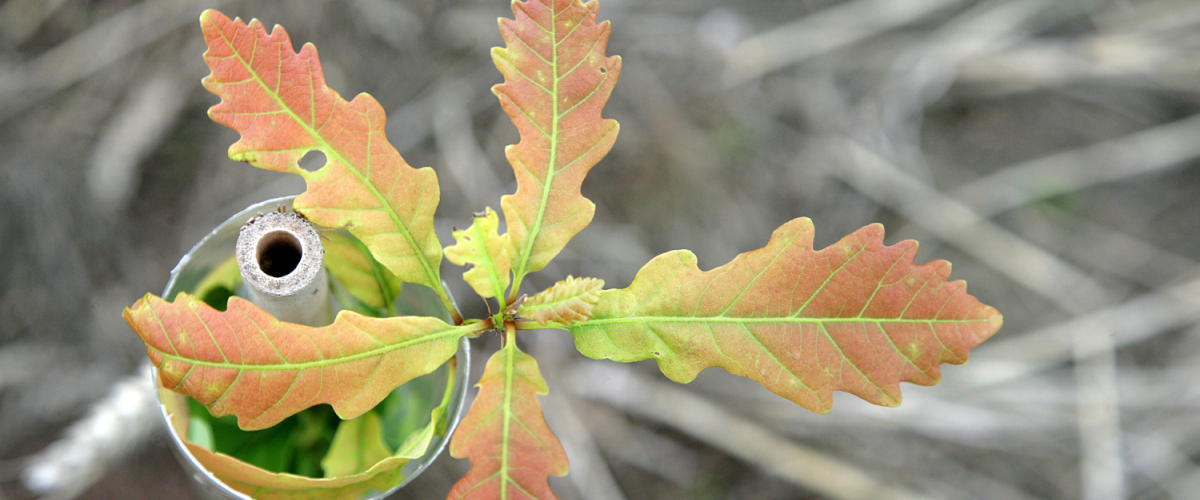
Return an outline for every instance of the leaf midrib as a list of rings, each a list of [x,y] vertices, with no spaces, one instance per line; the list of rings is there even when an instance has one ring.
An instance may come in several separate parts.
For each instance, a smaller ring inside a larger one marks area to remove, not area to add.
[[[512,399],[516,345],[514,332],[510,329],[507,333],[505,368],[505,391],[502,409],[503,415],[501,442],[501,466],[498,472],[500,476],[500,500],[506,500],[508,484],[511,480],[509,469],[509,448],[511,439]]]
[[[849,318],[815,318],[793,317],[771,318],[717,317],[663,316],[630,316],[618,318],[594,319],[572,325],[571,328],[611,324],[659,323],[666,322],[689,323],[728,323],[733,324],[756,323],[786,323],[809,324],[842,323],[867,323],[882,324],[886,323],[901,324],[954,324],[999,321],[993,318],[957,319],[911,319],[863,318],[859,317]]]
[[[258,73],[233,45],[222,30],[218,30],[223,41],[239,61],[250,73],[255,81],[267,92],[280,108],[284,111],[312,137],[316,139],[322,147],[318,148],[333,156],[335,160],[345,165],[347,170],[360,181],[381,204],[380,210],[386,212],[418,258],[431,286],[436,290],[440,281],[440,277],[427,260],[424,252],[388,201],[376,187],[364,177],[363,173],[353,168],[351,163],[318,132],[302,120],[280,97],[277,90],[269,88]],[[315,126],[315,101],[312,106],[313,122]],[[310,71],[310,89],[314,82]],[[284,58],[280,57],[280,65],[282,66]],[[283,78],[281,67],[279,81]],[[368,130],[368,142],[372,132]],[[309,97],[315,96],[315,89]],[[254,40],[257,47],[258,38]],[[368,148],[367,155],[371,154]]]
[[[480,251],[485,258],[481,264],[485,266],[492,284],[492,294],[499,301],[500,309],[505,309],[507,306],[504,294],[505,285],[496,265],[497,257],[493,256],[489,244],[489,236],[496,234],[496,229],[489,221],[486,233],[483,225],[472,224],[475,233],[474,237]],[[499,248],[502,253],[507,244],[501,237],[497,237],[501,244]],[[486,217],[495,217],[494,212],[488,207]]]
[[[542,191],[537,213],[522,251],[519,257],[519,265],[514,271],[514,285],[512,293],[516,294],[526,272],[533,248],[541,228],[556,171],[557,154],[559,147],[559,87],[560,79],[558,63],[557,12],[552,4],[549,9],[550,16],[552,48],[551,52],[553,73],[551,98],[552,104],[551,114],[550,147],[546,176],[542,186]]]
[[[194,365],[212,368],[229,369],[243,371],[268,371],[301,370],[316,368],[321,368],[386,354],[395,350],[456,336],[461,337],[473,329],[474,325],[464,327],[457,327],[431,335],[341,357],[298,363],[287,362],[275,364],[248,364],[226,363],[195,359],[168,353],[159,348],[147,344],[147,347],[161,354],[166,358],[183,361]]]

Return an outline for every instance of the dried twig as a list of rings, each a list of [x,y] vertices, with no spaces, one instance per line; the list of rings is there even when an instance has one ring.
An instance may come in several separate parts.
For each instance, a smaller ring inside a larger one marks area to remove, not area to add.
[[[955,189],[950,195],[974,208],[980,217],[988,217],[1039,200],[1076,191],[1104,183],[1109,183],[1178,166],[1182,163],[1200,156],[1200,115],[1193,116],[1114,139],[1012,165],[999,170]]]
[[[921,19],[941,10],[961,4],[962,0],[934,0],[919,2],[900,0],[853,0],[801,18],[740,42],[727,55],[726,86],[733,87],[759,78],[768,73],[898,27]]]
[[[882,482],[850,463],[779,436],[746,419],[727,412],[724,408],[669,383],[651,381],[633,372],[598,363],[589,362],[581,365],[571,374],[571,389],[582,396],[603,401],[633,415],[670,426],[785,480],[839,500],[894,499],[911,499],[926,498],[900,486]]]

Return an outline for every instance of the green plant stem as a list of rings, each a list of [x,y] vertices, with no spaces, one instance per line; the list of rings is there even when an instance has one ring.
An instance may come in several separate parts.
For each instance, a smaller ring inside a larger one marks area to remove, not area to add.
[[[449,313],[455,325],[460,327],[465,322],[462,316],[455,306],[442,286],[440,284],[435,289]]]
[[[510,303],[516,303],[519,297],[519,289],[524,277],[524,273],[518,274],[514,270],[514,276],[509,292],[507,302]]]
[[[565,326],[554,322],[550,322],[544,325],[534,321],[515,321],[511,322],[516,330],[532,330],[555,329],[565,329]]]
[[[460,325],[466,329],[465,335],[470,336],[479,332],[482,332],[494,329],[493,323],[490,321],[480,321],[467,325]]]

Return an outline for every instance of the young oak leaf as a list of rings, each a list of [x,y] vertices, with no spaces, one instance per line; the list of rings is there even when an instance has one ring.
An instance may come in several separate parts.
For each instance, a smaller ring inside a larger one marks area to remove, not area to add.
[[[330,445],[329,451],[321,461],[321,466],[326,478],[344,477],[364,472],[392,455],[384,441],[381,420],[376,412],[368,412],[356,418],[342,421],[338,426]]]
[[[432,372],[455,354],[459,339],[478,327],[455,327],[430,317],[369,318],[349,311],[339,313],[333,324],[323,327],[311,327],[279,321],[240,296],[229,298],[227,311],[218,311],[185,292],[179,294],[173,303],[149,294],[124,311],[126,321],[145,343],[149,357],[157,369],[163,387],[191,397],[207,407],[214,416],[237,415],[240,428],[254,431],[272,426],[296,412],[321,403],[329,403],[343,420],[357,417],[383,400],[394,388],[415,377]]]
[[[228,297],[232,295],[243,279],[235,256],[230,256],[228,259],[214,267],[193,289],[192,294],[221,311],[224,307]]]
[[[401,280],[431,286],[448,302],[439,275],[441,248],[433,228],[433,216],[440,197],[436,175],[430,168],[412,169],[384,136],[385,111],[370,95],[360,94],[348,103],[326,85],[315,46],[306,43],[297,54],[287,33],[278,25],[268,34],[260,21],[231,20],[217,11],[207,10],[200,19],[208,49],[203,56],[212,72],[201,83],[223,100],[208,111],[211,118],[238,131],[242,137],[228,149],[230,157],[264,169],[297,174],[306,179],[307,191],[296,199],[293,206],[318,225],[347,228],[371,249],[375,257]],[[312,173],[299,167],[297,161],[312,149],[325,153],[327,164]]]
[[[467,475],[457,481],[447,499],[556,499],[548,484],[548,475],[562,476],[568,472],[567,458],[563,448],[546,423],[537,396],[548,394],[548,389],[534,359],[517,348],[511,331],[505,346],[491,357],[478,384],[479,392],[468,413],[451,440],[450,451],[454,457],[471,459],[471,467]]]
[[[500,30],[508,46],[492,50],[493,59],[506,81],[492,88],[520,133],[520,143],[506,147],[506,155],[514,170],[518,186],[516,193],[502,197],[501,203],[513,248],[514,281],[519,285],[525,274],[544,268],[571,238],[591,222],[595,205],[581,195],[580,189],[587,172],[611,149],[620,127],[613,119],[601,119],[601,113],[621,70],[620,56],[604,56],[610,29],[608,21],[596,24],[597,3],[574,0],[513,0],[514,19],[500,19]]]
[[[435,436],[445,433],[445,415],[450,405],[455,371],[451,365],[450,375],[441,403],[430,412],[430,421],[424,428],[414,430],[395,452],[375,463],[365,470],[354,474],[329,477],[329,468],[324,466],[327,478],[304,477],[295,474],[270,472],[242,461],[232,456],[214,451],[189,441],[184,443],[188,450],[207,471],[229,486],[256,499],[292,500],[300,498],[310,500],[361,499],[368,493],[389,490],[404,479],[404,466],[410,461],[423,455]],[[160,388],[159,393],[170,424],[179,435],[187,435],[191,424],[187,417],[187,397]],[[345,449],[332,444],[329,451],[330,456],[345,453]],[[360,418],[375,414],[369,411]],[[355,420],[346,420],[344,425]]]
[[[665,375],[678,382],[689,383],[702,369],[715,366],[755,380],[772,391],[808,409],[822,413],[830,410],[833,390],[847,391],[877,405],[894,406],[900,403],[899,381],[930,385],[940,380],[940,363],[964,364],[970,350],[991,336],[1002,326],[1001,314],[967,294],[965,282],[947,282],[951,264],[941,260],[915,266],[916,242],[911,240],[884,246],[882,225],[866,226],[821,251],[812,250],[813,228],[809,219],[794,219],[775,231],[766,247],[739,255],[732,262],[707,272],[699,270],[692,252],[675,251],[660,255],[643,267],[627,289],[604,291],[591,320],[566,327],[574,336],[577,348],[586,356],[628,362],[655,357]]]
[[[518,309],[518,313],[523,317],[544,325],[552,322],[561,325],[567,326],[592,318],[592,310],[599,301],[604,281],[597,278],[575,278],[569,275],[568,278],[526,300]]]
[[[465,230],[454,230],[453,235],[457,243],[444,249],[446,258],[456,265],[472,266],[462,277],[482,297],[502,297],[510,282],[510,254],[508,233],[502,236],[498,234],[498,215],[490,208],[486,208],[484,213],[475,217],[471,226]]]
[[[214,452],[191,443],[184,443],[188,450],[203,466],[223,483],[235,490],[257,500],[339,500],[364,498],[370,493],[388,490],[404,479],[403,467],[411,458],[388,457],[366,471],[357,474],[332,478],[313,478],[285,473],[272,473],[246,464],[226,454]]]
[[[402,289],[402,282],[376,260],[365,245],[356,239],[337,232],[331,232],[326,235],[327,241],[323,242],[324,254],[324,264],[331,275],[336,278],[347,291],[368,306],[381,309],[386,309],[395,302]]]

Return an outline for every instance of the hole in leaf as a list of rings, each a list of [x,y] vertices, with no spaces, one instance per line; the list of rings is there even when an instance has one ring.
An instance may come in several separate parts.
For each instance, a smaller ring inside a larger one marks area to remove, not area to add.
[[[601,74],[605,74],[607,73],[607,69],[604,67],[600,67],[599,70]]]
[[[327,159],[324,153],[318,150],[310,150],[298,161],[298,165],[300,168],[310,172],[314,172],[326,165]]]
[[[266,234],[260,239],[256,249],[256,259],[261,270],[266,274],[273,277],[281,277],[286,276],[295,270],[302,258],[302,249],[300,241],[291,233],[284,231],[273,231]]]

